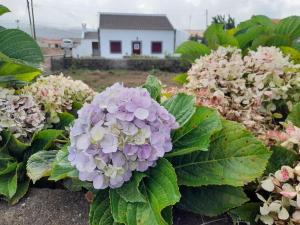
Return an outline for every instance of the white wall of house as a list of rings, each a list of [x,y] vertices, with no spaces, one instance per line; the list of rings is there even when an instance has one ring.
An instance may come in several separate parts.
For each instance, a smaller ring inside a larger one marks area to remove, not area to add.
[[[91,57],[93,56],[92,43],[93,42],[98,42],[98,39],[82,39],[80,44],[74,48],[72,50],[72,55],[74,58]]]
[[[167,54],[174,54],[174,31],[164,31],[158,30],[160,31],[144,30],[120,30],[104,29],[100,29],[100,53],[101,57],[108,58],[121,58],[125,56],[129,56],[132,55],[132,41],[141,41],[141,55],[146,56],[150,56],[162,58]],[[110,52],[110,41],[121,41],[122,52],[119,54]],[[162,54],[152,54],[151,49],[151,42],[156,42],[154,41],[158,41],[162,42]]]

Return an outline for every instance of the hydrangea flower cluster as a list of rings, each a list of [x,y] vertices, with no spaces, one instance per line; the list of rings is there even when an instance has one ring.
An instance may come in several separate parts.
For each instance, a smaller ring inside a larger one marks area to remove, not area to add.
[[[257,194],[258,198],[264,203],[260,208],[260,215],[257,216],[257,220],[261,220],[265,224],[271,225],[274,224],[299,224],[300,222],[300,163],[293,168],[289,166],[282,166],[280,170],[276,171],[275,174],[271,174],[267,177],[261,181],[261,188],[269,193],[267,200],[261,195]]]
[[[172,151],[172,145],[170,135],[171,130],[179,127],[174,117],[164,108],[151,98],[146,89],[140,88],[126,88],[117,83],[94,97],[93,101],[89,104],[85,104],[82,109],[78,112],[78,118],[71,129],[70,134],[71,144],[69,148],[69,154],[68,158],[72,165],[76,167],[79,172],[79,179],[83,181],[92,181],[95,189],[103,189],[107,187],[115,188],[119,187],[125,182],[129,180],[132,175],[132,171],[145,171],[150,167],[155,166],[155,162],[167,152]]]
[[[72,108],[72,104],[75,102],[83,103],[92,99],[94,95],[94,91],[86,84],[79,80],[73,80],[69,77],[66,77],[62,74],[58,75],[52,75],[40,78],[32,84],[23,88],[22,93],[29,94],[33,95],[35,100],[42,108],[47,114],[49,123],[55,123],[59,122],[58,113],[71,110]]]
[[[42,129],[44,125],[44,113],[40,110],[39,106],[35,103],[31,95],[15,95],[15,91],[10,89],[0,88],[0,133],[6,129],[10,130],[15,136],[15,137],[25,141],[31,137],[33,133]],[[0,140],[1,142],[1,135]]]
[[[279,144],[284,147],[291,150],[294,150],[300,153],[300,128],[299,128],[295,126],[290,122],[286,123],[288,124],[284,124],[285,128],[285,131],[276,130],[272,130],[268,131],[266,136],[268,140],[273,141],[276,143],[274,144]]]
[[[275,117],[281,117],[280,111],[277,106],[282,103],[286,104],[290,111],[293,104],[300,101],[300,65],[294,65],[278,48],[272,47],[260,47],[255,51],[250,51],[244,58],[239,49],[232,47],[220,47],[209,55],[198,58],[188,72],[188,82],[183,89],[176,91],[195,95],[197,98],[197,104],[216,108],[225,118],[243,123],[249,129],[263,139],[267,130],[279,128],[273,122]],[[177,92],[173,89],[166,90],[167,95]]]

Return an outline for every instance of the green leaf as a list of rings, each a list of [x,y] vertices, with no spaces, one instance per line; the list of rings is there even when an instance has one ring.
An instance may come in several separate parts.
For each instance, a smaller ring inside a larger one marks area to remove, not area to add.
[[[59,117],[59,123],[57,124],[55,124],[55,128],[58,129],[64,130],[66,127],[70,126],[71,123],[75,120],[75,116],[67,112],[63,112],[58,115]]]
[[[1,165],[0,166],[1,171],[0,178],[0,195],[4,195],[5,197],[10,199],[11,198],[14,196],[17,190],[17,179],[18,169],[19,165],[15,163],[9,163],[3,166],[2,168],[3,164]],[[1,154],[0,156],[2,160],[7,159],[10,161],[11,161],[10,157],[6,156],[8,155]]]
[[[154,76],[153,75],[149,75],[147,78],[146,82],[143,86],[143,88],[147,89],[151,96],[154,100],[158,101],[160,100],[161,90],[162,86],[160,81]]]
[[[293,40],[294,40],[300,37],[300,16],[290,16],[279,21],[279,22],[275,27],[275,33],[278,34],[282,35],[286,35],[292,39]]]
[[[195,113],[196,109],[194,106],[195,102],[195,98],[192,96],[187,95],[182,93],[180,93],[163,102],[162,105],[163,106],[176,118],[176,120],[180,126],[180,127],[187,123],[194,113]]]
[[[271,149],[272,150],[272,154],[270,158],[266,169],[265,174],[275,173],[277,170],[281,168],[281,166],[286,165],[292,166],[295,161],[299,159],[299,155],[295,152],[280,146],[272,146]]]
[[[223,129],[212,137],[208,152],[197,151],[187,155],[172,158],[172,162],[176,170],[179,184],[189,186],[214,185],[221,185],[242,186],[246,183],[252,181],[256,178],[261,176],[267,164],[269,158],[271,154],[265,146],[240,124],[230,121],[222,121]]]
[[[196,111],[190,120],[182,127],[175,131],[172,138],[173,148],[172,152],[169,153],[165,156],[170,157],[177,156],[187,154],[192,152],[201,150],[202,151],[207,151],[209,146],[211,136],[222,129],[221,119],[217,111],[213,109],[205,107],[197,107]]]
[[[38,180],[44,177],[46,177],[50,175],[52,167],[52,163],[54,162],[57,152],[57,151],[52,150],[50,151],[40,151],[30,156],[28,160],[26,168],[28,177],[35,183]]]
[[[246,49],[246,48],[251,46],[252,42],[254,39],[265,31],[265,27],[261,25],[257,25],[248,29],[247,32],[236,35],[236,38],[238,42],[241,49]]]
[[[0,30],[0,52],[11,58],[23,60],[24,61],[33,64],[37,66],[43,61],[43,56],[41,51],[37,43],[26,33],[18,29],[7,29],[3,30]]]
[[[281,46],[280,49],[284,54],[284,55],[289,56],[290,60],[291,60],[296,64],[300,64],[300,51],[299,51],[296,49],[291,47],[285,46]]]
[[[4,153],[1,153],[0,151],[0,175],[6,174],[12,171],[15,171],[15,167],[16,168],[18,164],[16,160],[17,159],[15,159],[9,155]]]
[[[49,178],[47,179],[55,181],[61,180],[67,178],[74,178],[78,177],[78,172],[75,167],[73,167],[68,159],[68,147],[66,146],[60,150],[58,151],[54,162],[53,163],[51,174]]]
[[[296,126],[300,128],[300,103],[299,103],[295,105],[294,105],[292,110],[288,116],[288,120],[290,121]]]
[[[77,178],[66,178],[68,179],[64,179],[63,182],[64,187],[65,187],[69,190],[73,192],[76,192],[84,190],[82,189],[88,190],[92,192],[95,192],[95,190],[92,183],[90,182],[82,181]]]
[[[1,4],[0,5],[0,16],[8,12],[10,12],[10,10],[5,6]]]
[[[162,215],[162,210],[169,206],[174,204],[179,201],[180,195],[177,184],[175,172],[171,165],[168,161],[164,159],[160,159],[158,162],[156,167],[150,169],[147,177],[145,177],[141,183],[141,188],[146,199],[146,203],[142,203],[138,202],[134,203],[127,202],[113,189],[110,190],[110,196],[112,212],[113,217],[116,222],[125,224],[126,225],[140,224],[147,225],[168,225],[169,217],[166,221]]]
[[[140,193],[139,186],[141,181],[145,176],[146,178],[146,174],[142,173],[134,173],[134,174],[129,182],[126,183],[121,187],[115,190],[126,202],[133,202],[131,203],[138,202],[146,202],[145,198],[141,192]]]
[[[260,203],[252,202],[249,203],[246,203],[241,206],[236,208],[237,209],[232,209],[229,213],[229,214],[234,222],[248,222],[252,225],[258,224],[255,221],[256,216],[260,213],[259,212]]]
[[[113,225],[114,223],[114,221],[111,212],[110,202],[109,198],[109,194],[107,190],[103,191],[99,191],[94,200],[90,208],[89,215],[89,225]]]
[[[215,24],[212,24],[205,30],[204,35],[205,40],[209,48],[210,47],[212,49],[217,49],[219,47],[220,43],[219,39],[218,34],[225,33],[224,29],[223,28],[223,24],[219,24],[213,23]]]
[[[38,133],[34,137],[31,146],[26,153],[26,157],[29,158],[30,156],[31,155],[39,151],[44,150],[48,150],[59,136],[63,134],[63,130],[59,130],[49,129],[47,130],[43,130]]]
[[[8,151],[11,155],[18,158],[18,159],[22,159],[24,151],[29,148],[30,144],[28,143],[24,143],[17,139],[11,132],[6,130],[2,132],[2,137],[5,141],[6,143],[4,149]]]
[[[177,75],[173,78],[171,79],[174,81],[178,84],[183,85],[187,83],[188,83],[187,77],[188,77],[187,73],[181,73]]]
[[[244,192],[242,188],[238,187],[226,186],[205,186],[207,187],[189,188],[185,187],[181,189],[182,197],[179,204],[179,208],[198,214],[209,216],[217,216],[228,211],[229,210],[234,208],[240,206],[249,200]]]
[[[9,204],[13,205],[17,204],[20,200],[20,199],[24,197],[28,191],[30,182],[30,179],[26,178],[25,179],[24,181],[19,181],[17,184],[17,190],[13,197],[9,199],[10,198],[6,198],[6,200]]]
[[[207,55],[209,54],[211,50],[205,45],[195,41],[187,41],[185,42],[184,42],[177,47],[175,52],[181,55],[181,57],[184,62],[193,63],[194,61],[202,56]]]

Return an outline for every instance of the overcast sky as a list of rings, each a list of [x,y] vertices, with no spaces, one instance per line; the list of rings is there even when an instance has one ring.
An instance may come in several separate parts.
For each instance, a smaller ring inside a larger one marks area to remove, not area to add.
[[[191,19],[191,29],[201,29],[205,28],[205,9],[208,9],[209,21],[211,21],[211,17],[217,14],[229,14],[233,16],[237,22],[243,20],[247,19],[254,14],[263,14],[273,18],[280,18],[292,15],[300,15],[300,0],[33,0],[34,2],[36,24],[41,25],[50,26],[60,28],[67,28],[80,27],[83,22],[90,28],[97,28],[98,24],[98,12],[111,12],[134,13],[150,13],[167,14],[175,28],[184,28],[188,29],[190,26],[190,17]],[[28,17],[26,5],[26,0],[1,0],[0,2],[10,8],[12,12],[1,17],[0,20],[0,25],[16,21],[18,18],[22,24],[28,23]]]

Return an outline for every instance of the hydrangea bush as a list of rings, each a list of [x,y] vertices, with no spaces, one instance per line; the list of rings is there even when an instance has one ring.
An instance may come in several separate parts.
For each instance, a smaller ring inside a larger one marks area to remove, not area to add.
[[[273,47],[260,47],[255,51],[250,50],[247,55],[243,57],[240,49],[233,47],[220,47],[208,55],[197,59],[188,73],[188,82],[185,87],[178,90],[173,88],[165,90],[167,95],[171,95],[178,92],[185,92],[196,96],[198,104],[216,108],[225,118],[243,123],[246,127],[252,131],[264,140],[267,130],[274,129],[278,129],[278,123],[274,123],[275,119],[284,120],[288,112],[292,109],[292,105],[298,102],[300,98],[300,66],[296,65],[277,48]]]
[[[133,171],[137,171],[144,172],[150,167],[155,165],[157,160],[165,155],[165,153],[172,150],[172,146],[170,134],[172,129],[179,127],[174,118],[168,111],[153,100],[146,89],[138,88],[126,88],[119,84],[115,84],[96,96],[90,104],[85,104],[83,108],[78,112],[78,117],[70,131],[71,145],[69,151],[69,159],[74,166],[79,170],[79,178],[83,181],[93,181],[94,188],[99,189],[103,189],[107,187],[115,188],[120,186],[131,178]]]
[[[44,125],[44,121],[45,117],[43,113],[35,102],[32,96],[23,94],[19,95],[15,94],[15,90],[11,89],[1,88],[0,86],[0,133],[4,130],[8,129],[15,137],[20,139],[24,141],[29,141],[32,135],[36,132],[42,129]],[[0,135],[0,141],[2,139]]]
[[[21,91],[22,93],[27,94],[34,96],[35,101],[41,106],[44,112],[48,115],[47,118],[49,123],[58,123],[59,119],[58,114],[63,112],[72,110],[73,103],[78,103],[82,104],[87,101],[89,101],[93,98],[94,94],[93,90],[80,80],[73,80],[69,77],[65,77],[62,73],[59,76],[55,75],[51,75],[43,77],[38,78],[37,81],[28,86],[25,86]]]

